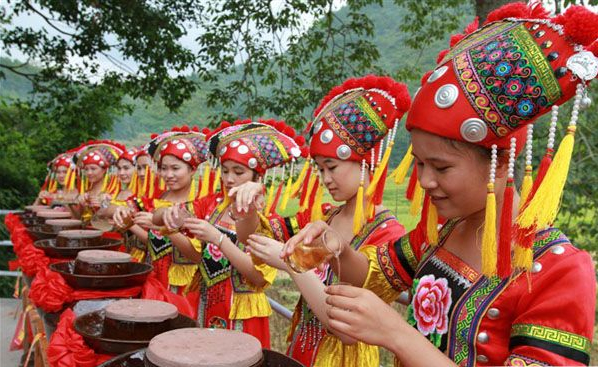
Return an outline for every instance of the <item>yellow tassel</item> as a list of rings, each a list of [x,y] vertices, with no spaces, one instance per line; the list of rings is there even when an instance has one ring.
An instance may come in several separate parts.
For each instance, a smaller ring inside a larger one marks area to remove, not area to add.
[[[422,201],[424,196],[424,192],[418,180],[416,183],[413,196],[413,199],[410,206],[409,212],[411,216],[416,217],[419,213],[421,209],[422,205]]]
[[[529,164],[525,168],[525,175],[524,175],[521,187],[520,209],[525,204],[530,193],[533,185],[532,172],[532,168]]]
[[[366,194],[367,199],[372,197],[381,178],[383,173],[384,173],[389,161],[392,148],[395,142],[390,141],[385,151],[382,159],[380,163],[377,167],[375,171],[374,175],[367,189]]]
[[[531,270],[533,259],[533,253],[532,248],[526,248],[519,246],[515,246],[513,258],[512,263],[513,268],[520,269]]]
[[[191,181],[187,198],[187,201],[190,202],[194,200],[195,200],[196,194],[196,180],[194,176]]]
[[[221,169],[222,168],[218,167],[215,174],[215,177],[213,185],[213,189],[212,193],[213,195],[216,191],[217,193],[217,186],[220,185],[221,173]]]
[[[145,173],[143,182],[142,186],[140,190],[140,196],[142,196],[146,195],[146,192],[148,188],[148,185],[150,177],[150,169],[149,165],[145,167]]]
[[[317,190],[314,203],[312,208],[311,209],[311,220],[312,222],[316,221],[321,220],[323,219],[322,206],[322,202],[324,191],[323,185],[319,185],[317,189]]]
[[[265,215],[267,216],[269,215],[271,211],[275,193],[277,188],[276,189],[274,177],[272,177],[272,179],[270,187],[267,195]]]
[[[554,221],[559,210],[564,187],[569,169],[574,143],[575,126],[568,128],[567,134],[563,139],[545,176],[536,192],[526,208],[517,218],[517,224],[523,228],[530,228],[534,226],[541,230],[551,225]]]
[[[307,188],[307,192],[305,194],[303,203],[301,203],[301,206],[299,211],[304,211],[308,209],[309,201],[309,199],[313,190],[317,176],[317,173],[313,172],[312,173],[309,179]]]
[[[50,180],[48,187],[48,192],[52,193],[57,191],[57,182],[53,177]]]
[[[153,172],[150,171],[149,177],[150,175],[149,187],[149,191],[148,195],[151,199],[152,198],[154,197],[155,185],[155,177],[153,173]]]
[[[395,184],[402,184],[405,180],[409,169],[413,161],[413,155],[411,154],[412,150],[412,146],[410,144],[405,155],[395,170],[391,173],[391,177],[394,177]]]
[[[368,198],[366,201],[367,204],[366,207],[367,218],[370,219],[374,217],[375,215],[375,206],[372,200]]]
[[[307,171],[309,167],[309,162],[310,161],[306,160],[303,166],[297,179],[294,183],[291,190],[290,197],[296,197],[298,194],[306,175]]]
[[[128,185],[127,189],[134,194],[135,194],[135,189],[137,178],[137,172],[136,169],[131,177],[131,180],[129,184]]]
[[[203,177],[202,175],[201,186],[201,192],[200,190],[199,198],[203,198],[209,195],[209,184],[210,172],[211,168],[209,164],[206,163],[204,166]]]
[[[486,276],[490,277],[496,274],[497,257],[496,210],[496,200],[494,192],[494,184],[490,183],[488,185],[488,189],[485,212],[485,219],[483,231],[481,251],[482,263],[482,273]]]
[[[139,248],[133,247],[132,249],[131,247],[130,253],[131,257],[141,264],[145,258],[145,252]]]
[[[84,195],[86,190],[86,176],[82,176],[81,179],[81,183],[79,189],[79,193],[80,195]]]
[[[164,191],[166,188],[165,180],[161,177],[159,179],[159,187],[160,191]]]
[[[222,188],[223,198],[222,202],[219,204],[217,208],[220,213],[222,213],[231,203],[231,198],[229,197],[225,187],[223,186]]]
[[[107,174],[105,174],[103,178],[103,181],[100,192],[106,192],[107,187],[108,185],[108,181],[109,175]]]
[[[356,196],[356,202],[355,211],[353,219],[353,234],[355,235],[359,234],[363,224],[364,220],[364,191],[363,182],[361,182]]]
[[[280,211],[285,211],[287,207],[293,183],[292,181],[292,177],[290,176],[287,181],[282,199],[280,206]]]
[[[76,181],[77,177],[77,173],[76,172],[73,172],[72,176],[71,174],[71,180],[69,189],[71,190],[75,190]]]
[[[429,244],[430,245],[434,246],[438,244],[438,218],[437,209],[430,201],[429,205],[426,225],[427,237]]]

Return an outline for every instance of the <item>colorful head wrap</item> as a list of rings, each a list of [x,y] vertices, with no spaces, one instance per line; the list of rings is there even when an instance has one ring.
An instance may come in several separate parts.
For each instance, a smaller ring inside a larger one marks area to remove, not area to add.
[[[598,71],[594,55],[585,48],[597,37],[590,35],[592,28],[596,34],[596,14],[582,7],[570,7],[565,14],[551,19],[541,5],[530,7],[521,3],[514,3],[496,10],[489,15],[486,23],[480,30],[475,23],[462,35],[453,36],[453,46],[439,55],[438,66],[422,80],[423,84],[416,95],[406,121],[406,129],[419,129],[451,139],[472,143],[490,148],[494,144],[503,149],[509,149],[511,135],[518,131],[525,136],[524,126],[533,122],[540,116],[550,111],[553,105],[560,105],[574,96],[577,85],[593,79]]]
[[[74,157],[75,163],[80,167],[91,164],[95,164],[103,168],[107,168],[116,164],[118,159],[126,149],[124,145],[108,140],[98,140],[96,141],[89,141],[81,145]]]
[[[180,127],[175,127],[169,131],[165,131],[161,134],[153,134],[152,139],[145,149],[155,162],[160,163],[163,157],[167,155],[171,155],[189,164],[193,169],[197,168],[200,164],[207,160],[208,151],[204,133],[199,131],[198,127],[189,128],[187,125]]]
[[[295,135],[294,129],[286,125],[283,121],[263,120],[256,122],[246,120],[238,121],[233,125],[227,122],[223,122],[220,127],[212,132],[208,141],[210,152],[221,161],[231,160],[246,166],[262,175],[270,168],[283,165],[301,156],[306,154],[306,149],[300,149],[305,141],[303,137]]]
[[[324,156],[344,160],[351,160],[361,162],[364,158],[369,160],[372,149],[378,149],[381,141],[397,123],[410,106],[410,98],[406,85],[395,81],[391,78],[370,75],[365,77],[349,79],[341,85],[334,88],[323,99],[314,113],[314,121],[308,130],[310,138],[309,147],[311,156]]]
[[[123,151],[123,153],[119,156],[118,160],[122,160],[120,159],[126,160],[130,162],[134,165],[136,161],[136,158],[139,156],[140,152],[139,148],[135,147],[132,147]]]

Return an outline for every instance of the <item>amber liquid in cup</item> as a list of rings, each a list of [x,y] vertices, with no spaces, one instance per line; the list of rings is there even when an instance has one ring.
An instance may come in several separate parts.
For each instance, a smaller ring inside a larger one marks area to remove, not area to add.
[[[285,261],[292,270],[298,273],[302,273],[315,268],[334,257],[338,258],[338,253],[335,253],[336,249],[340,249],[339,239],[337,234],[333,234],[332,230],[327,230],[320,236],[312,241],[310,244],[300,243],[296,246],[292,254],[285,259]]]

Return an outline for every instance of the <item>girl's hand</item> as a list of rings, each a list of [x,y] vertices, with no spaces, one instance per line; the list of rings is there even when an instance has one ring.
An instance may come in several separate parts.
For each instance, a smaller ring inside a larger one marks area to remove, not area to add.
[[[261,183],[250,181],[236,187],[232,188],[228,194],[235,202],[234,208],[236,209],[235,215],[241,215],[244,213],[249,213],[250,211],[261,211],[264,205],[263,186]]]
[[[343,239],[337,231],[333,230],[325,221],[316,221],[309,224],[302,229],[294,236],[287,241],[281,254],[281,257],[285,258],[291,255],[294,251],[296,246],[301,243],[308,244],[322,236],[322,244],[325,244],[328,249],[333,253],[340,254],[348,244]],[[334,235],[337,238],[333,238]]]
[[[146,212],[138,212],[133,216],[133,220],[134,224],[138,225],[144,229],[145,230],[149,230],[149,229],[154,227],[152,220],[153,216],[152,213]]]
[[[332,331],[347,335],[366,343],[389,348],[389,343],[397,333],[401,333],[404,327],[410,327],[396,311],[369,290],[345,285],[333,285],[326,288],[327,297],[326,302],[330,307],[326,310],[329,318],[329,327]]]
[[[114,214],[113,215],[113,220],[117,227],[123,228],[127,227],[126,226],[124,222],[126,218],[131,214],[131,210],[127,207],[122,206],[118,206],[115,210]]]
[[[170,230],[175,230],[179,228],[181,226],[176,226],[174,222],[175,222],[174,219],[176,215],[175,211],[177,210],[177,205],[175,205],[165,209],[163,213],[163,219],[162,217],[165,226]]]
[[[186,218],[183,223],[182,227],[189,231],[194,237],[202,241],[214,244],[220,246],[221,244],[219,240],[222,234],[219,230],[207,221],[196,218]]]
[[[248,247],[251,253],[269,265],[283,271],[287,271],[287,267],[284,261],[281,259],[280,254],[283,247],[282,243],[270,238],[259,235],[252,234],[247,241]]]

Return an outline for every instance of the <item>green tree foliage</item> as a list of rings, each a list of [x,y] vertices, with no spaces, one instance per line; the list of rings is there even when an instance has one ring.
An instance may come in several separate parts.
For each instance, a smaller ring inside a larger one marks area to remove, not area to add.
[[[18,65],[0,64],[0,76],[8,70],[30,79],[35,92],[45,93],[60,98],[62,89],[66,83],[104,85],[109,88],[121,91],[135,98],[150,98],[159,94],[170,109],[178,107],[196,88],[196,84],[181,74],[194,66],[195,58],[191,51],[180,45],[180,39],[185,33],[185,24],[196,21],[201,7],[189,0],[171,1],[98,1],[52,0],[22,1],[16,0],[5,6],[0,14],[0,42],[10,58],[12,52],[19,51],[40,68],[39,73],[29,73],[23,70],[28,62]],[[41,22],[43,27],[23,26],[8,27],[19,16],[33,16]],[[99,61],[102,57],[112,61],[122,72],[101,70]],[[124,59],[137,63],[136,71],[114,59],[111,53],[121,54]],[[73,62],[74,57],[81,62]]]

